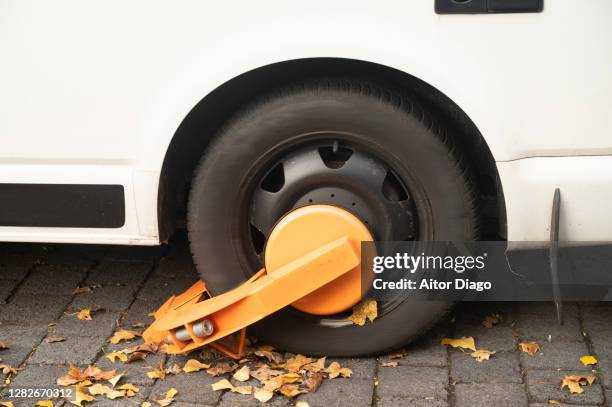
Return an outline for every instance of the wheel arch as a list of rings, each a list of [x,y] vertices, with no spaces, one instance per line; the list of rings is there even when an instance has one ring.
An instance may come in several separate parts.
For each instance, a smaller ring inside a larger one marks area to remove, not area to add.
[[[483,237],[487,239],[506,238],[506,215],[504,198],[500,179],[493,156],[483,136],[474,123],[461,108],[442,92],[429,84],[405,72],[386,66],[366,61],[340,58],[309,58],[284,61],[260,67],[232,78],[215,89],[199,101],[184,118],[174,134],[165,155],[159,179],[157,210],[160,241],[167,241],[184,216],[191,177],[202,154],[223,124],[236,112],[263,95],[294,82],[317,78],[347,76],[370,81],[394,88],[411,96],[432,113],[447,127],[472,168],[481,197],[481,214],[483,221]]]

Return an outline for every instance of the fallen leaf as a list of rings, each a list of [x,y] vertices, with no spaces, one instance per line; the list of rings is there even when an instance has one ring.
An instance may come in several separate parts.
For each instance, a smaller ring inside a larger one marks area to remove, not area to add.
[[[107,379],[110,384],[111,382],[111,384],[114,388],[116,385],[123,376],[124,376],[125,372],[117,375],[116,375],[109,379]]]
[[[252,386],[248,385],[243,385],[245,386],[236,386],[231,389],[232,392],[241,394],[246,395],[251,395],[252,393]]]
[[[597,359],[594,356],[588,355],[580,357],[580,360],[584,366],[593,365],[597,364],[598,363]]]
[[[391,362],[385,362],[381,365],[384,367],[396,367],[400,364],[399,363],[394,361],[389,361]]]
[[[35,403],[35,407],[52,407],[54,406],[52,401],[50,400],[40,400]]]
[[[287,360],[286,365],[286,369],[291,372],[299,372],[302,367],[303,366],[311,363],[315,361],[313,359],[299,354]]]
[[[117,344],[122,341],[126,341],[131,340],[138,336],[142,336],[139,332],[132,330],[122,330],[115,332],[111,338],[110,337],[109,342],[113,344]]]
[[[260,346],[254,353],[256,356],[263,357],[274,363],[282,363],[283,359],[283,357],[280,353],[276,352],[273,351],[274,348],[270,346]]]
[[[82,387],[78,386],[76,386],[75,391],[75,399],[73,400],[69,400],[70,403],[81,407],[83,402],[90,402],[96,399],[93,396],[89,395],[84,392]]]
[[[129,355],[127,359],[127,363],[131,363],[135,361],[142,360],[144,360],[148,355],[148,353],[144,352],[136,352],[129,354]]]
[[[175,388],[170,388],[165,394],[165,398],[160,400],[153,400],[162,407],[168,406],[170,404],[174,401],[174,398],[178,392]]]
[[[228,373],[234,370],[234,365],[230,365],[230,363],[224,362],[222,363],[218,363],[213,367],[207,369],[207,373],[212,376],[218,376],[223,374]]]
[[[146,324],[142,322],[134,322],[133,324],[132,322],[132,327],[137,328],[142,328],[146,326]]]
[[[584,392],[584,389],[580,386],[591,385],[594,381],[596,376],[588,375],[567,375],[562,379],[561,386],[562,389],[567,386],[571,394],[580,394]]]
[[[392,359],[396,359],[405,357],[407,355],[407,351],[405,349],[401,349],[400,351],[386,355],[387,358]]]
[[[185,364],[183,368],[182,369],[184,372],[189,373],[196,372],[201,370],[210,368],[210,365],[208,364],[203,363],[195,359],[189,359]]]
[[[297,401],[297,404],[296,402],[295,407],[310,407],[308,403],[306,401],[300,400],[301,401]]]
[[[481,323],[485,328],[490,328],[497,324],[501,321],[501,316],[498,314],[490,314],[485,317]]]
[[[555,405],[562,404],[558,401],[553,399],[549,399],[547,402],[549,403],[547,404]]]
[[[106,354],[105,357],[114,363],[118,358],[121,362],[125,362],[124,363],[128,361],[128,355],[125,354],[119,351],[116,351]]]
[[[280,376],[273,377],[263,382],[264,388],[265,389],[269,391],[275,391],[279,389],[284,383],[284,380],[282,375],[278,375]]]
[[[347,318],[355,324],[361,326],[365,325],[365,324],[368,319],[371,323],[376,319],[378,315],[377,308],[377,302],[372,299],[368,299],[354,306],[352,310],[352,315]]]
[[[66,340],[66,338],[65,337],[57,336],[48,336],[45,340],[45,342],[50,343],[62,342]]]
[[[352,370],[347,368],[342,368],[339,363],[334,361],[330,364],[326,370],[330,379],[337,378],[335,377],[341,376],[347,378],[349,378],[352,374]]]
[[[470,356],[471,356],[477,360],[478,362],[482,362],[486,360],[490,360],[488,359],[497,352],[481,349],[480,350],[476,350],[476,351],[471,353]]]
[[[140,407],[152,407],[152,404],[150,402],[146,402],[146,401],[142,403]]]
[[[285,396],[288,397],[292,398],[300,394],[305,393],[305,391],[300,389],[298,385],[294,384],[284,384],[279,390],[279,392]]]
[[[323,378],[323,374],[321,373],[314,373],[313,375],[307,378],[303,381],[304,386],[310,391],[316,391],[320,386],[322,382]]]
[[[80,287],[76,288],[73,292],[74,295],[86,293],[90,293],[93,291],[91,287],[86,286],[84,287]]]
[[[270,400],[273,396],[274,395],[272,391],[267,390],[263,388],[255,388],[253,394],[254,398],[263,403],[264,403]]]
[[[519,346],[522,351],[532,356],[537,352],[540,350],[540,346],[535,342],[525,342],[523,343],[519,343]]]
[[[475,351],[477,350],[475,346],[474,337],[462,337],[458,339],[446,338],[442,339],[441,344],[444,345],[448,345],[454,348],[460,348],[461,350],[465,349],[469,349]]]
[[[89,308],[85,308],[87,309],[83,309],[77,313],[77,319],[82,320],[92,320],[92,315],[91,315],[94,310],[95,309]]]
[[[212,384],[212,390],[215,391],[223,390],[227,389],[231,390],[235,387],[226,379],[222,379]]]
[[[151,379],[163,379],[166,377],[166,373],[164,369],[160,369],[152,368],[153,370],[150,371],[145,374]]]
[[[106,394],[111,391],[111,388],[107,386],[102,384],[97,383],[90,386],[87,388],[88,392],[93,396]]]
[[[14,404],[12,402],[8,402],[0,401],[0,407],[14,407]]]
[[[5,375],[13,374],[17,374],[17,369],[14,368],[9,365],[5,364],[0,364],[0,372],[4,374]]]
[[[233,379],[238,381],[243,382],[248,380],[250,376],[250,369],[249,367],[245,365],[236,371],[233,375]]]
[[[8,344],[4,342],[1,342],[0,340],[0,350],[5,350],[10,348]]]
[[[315,362],[310,363],[303,366],[302,367],[301,369],[312,373],[316,373],[322,371],[320,370],[324,370],[325,366],[326,357],[322,357]]]
[[[125,391],[127,396],[131,397],[137,393],[139,393],[139,388],[129,383],[127,383],[117,387],[117,390],[123,390]]]

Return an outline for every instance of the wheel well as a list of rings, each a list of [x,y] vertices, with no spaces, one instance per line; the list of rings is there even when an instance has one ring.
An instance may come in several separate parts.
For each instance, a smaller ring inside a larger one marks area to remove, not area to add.
[[[506,212],[501,184],[493,156],[480,132],[462,109],[440,91],[419,79],[404,72],[378,64],[357,60],[334,58],[312,58],[286,61],[261,67],[238,76],[223,84],[199,101],[183,120],[176,132],[167,151],[161,171],[158,200],[158,216],[160,240],[166,242],[177,226],[184,224],[185,211],[191,178],[201,156],[222,125],[235,113],[254,100],[274,90],[298,81],[326,77],[350,77],[365,80],[394,88],[411,96],[442,122],[453,136],[472,168],[480,194],[480,210],[483,221],[482,237],[489,240],[504,239],[506,235]]]

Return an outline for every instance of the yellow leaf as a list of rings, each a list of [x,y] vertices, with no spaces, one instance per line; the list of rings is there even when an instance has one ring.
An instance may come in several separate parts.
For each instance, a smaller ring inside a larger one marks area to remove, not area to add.
[[[0,350],[10,349],[8,348],[10,348],[8,344],[4,342],[0,341]]]
[[[12,402],[8,402],[0,401],[0,407],[14,407],[14,404]]]
[[[245,395],[251,395],[252,393],[252,386],[248,385],[243,385],[245,386],[237,386],[231,389],[231,391],[237,393]]]
[[[326,357],[322,357],[315,362],[307,364],[301,367],[302,370],[305,370],[312,373],[316,373],[319,372],[325,368],[325,365]]]
[[[385,362],[381,365],[384,367],[396,367],[400,364],[399,363],[394,361],[389,361],[391,362]]]
[[[558,401],[553,399],[549,399],[548,402],[548,404],[555,405],[562,404]]]
[[[81,407],[83,402],[90,402],[94,400],[95,398],[85,393],[81,387],[77,386],[76,385],[75,392],[75,399],[73,400],[69,400],[70,403]]]
[[[38,401],[35,403],[35,407],[54,407],[53,402],[50,400],[40,400],[42,401]]]
[[[361,326],[365,325],[367,319],[372,322],[376,319],[378,315],[377,310],[377,302],[372,299],[368,299],[354,306],[352,310],[352,315],[347,318],[355,324]]]
[[[165,398],[160,400],[153,400],[162,407],[168,406],[170,404],[174,401],[174,398],[178,392],[175,388],[170,388],[165,394]]]
[[[152,407],[152,404],[150,402],[146,402],[146,401],[142,403],[140,407]]]
[[[475,351],[477,350],[475,346],[474,337],[462,337],[458,339],[446,338],[442,339],[441,344],[444,345],[448,345],[454,348],[469,349]]]
[[[130,392],[137,393],[139,392],[139,388],[130,383],[126,383],[116,388],[119,390],[124,390]]]
[[[561,387],[562,389],[567,386],[571,394],[580,394],[584,392],[584,389],[580,386],[590,385],[595,381],[595,377],[591,375],[566,375],[562,380]]]
[[[330,379],[337,378],[335,377],[341,376],[347,378],[351,376],[353,371],[347,368],[342,368],[339,363],[334,361],[330,364],[326,370]]]
[[[250,376],[250,369],[249,367],[245,365],[236,371],[233,375],[233,379],[238,381],[243,382],[248,380]]]
[[[267,390],[263,388],[255,388],[253,394],[254,398],[263,403],[264,403],[270,400],[273,396],[274,395],[272,391]]]
[[[296,402],[295,407],[310,407],[308,403],[306,401],[300,400],[301,401],[297,401],[297,404]]]
[[[97,383],[87,388],[87,389],[90,394],[94,396],[98,395],[102,395],[106,394],[111,391],[111,388],[107,386]]]
[[[485,360],[489,360],[490,356],[494,355],[497,352],[481,349],[471,353],[470,356],[474,357],[478,362],[482,362]]]
[[[539,345],[535,342],[526,342],[522,343],[519,343],[519,346],[522,351],[532,356],[537,352],[541,349],[540,348]]]
[[[129,357],[125,354],[119,351],[114,351],[116,352],[112,352],[105,355],[110,361],[114,363],[116,359],[118,359],[122,362],[127,362],[128,358]]]
[[[121,397],[125,397],[126,393],[126,391],[121,390],[117,390],[111,389],[106,395],[107,398],[113,400]]]
[[[195,359],[189,359],[186,363],[183,368],[183,371],[190,373],[199,371],[203,369],[207,369],[211,366],[208,364],[203,363]]]
[[[284,384],[279,390],[279,392],[285,396],[288,397],[292,398],[300,394],[305,392],[304,390],[300,390],[298,385],[294,384]]]
[[[113,344],[117,344],[122,341],[126,341],[131,340],[138,336],[142,336],[139,332],[131,330],[122,330],[115,332],[113,336],[110,338],[109,342]]]
[[[80,320],[92,320],[92,316],[91,313],[95,310],[91,308],[85,308],[87,309],[83,309],[77,313],[77,318]]]
[[[308,357],[299,354],[294,357],[287,360],[286,365],[286,369],[290,372],[297,372],[301,370],[302,366],[312,363],[315,360]]]
[[[125,372],[121,374],[118,374],[118,375],[111,377],[113,378],[108,379],[108,382],[111,383],[111,384],[114,388],[116,385],[123,376],[125,373]]]
[[[593,365],[597,364],[598,363],[597,359],[594,356],[588,355],[580,357],[580,360],[584,366]]]
[[[216,382],[211,385],[214,392],[215,391],[228,389],[230,390],[234,388],[234,386],[226,379],[222,379],[217,382]]]

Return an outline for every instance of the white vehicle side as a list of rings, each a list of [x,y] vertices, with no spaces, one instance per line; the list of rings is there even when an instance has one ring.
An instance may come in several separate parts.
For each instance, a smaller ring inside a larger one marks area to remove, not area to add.
[[[437,15],[432,0],[372,2],[367,1],[253,2],[206,2],[191,0],[168,2],[153,0],[86,2],[75,0],[0,0],[0,183],[75,184],[119,184],[125,188],[125,224],[119,228],[57,228],[0,226],[0,241],[72,242],[153,245],[160,243],[158,211],[160,177],[166,154],[179,126],[196,104],[222,85],[247,72],[284,61],[324,57],[372,62],[409,74],[436,88],[462,109],[482,135],[495,159],[505,198],[508,240],[547,241],[553,193],[558,186],[562,194],[561,239],[576,241],[612,241],[612,217],[608,214],[612,195],[612,24],[612,2],[595,0],[583,3],[567,0],[547,0],[541,14]]]

